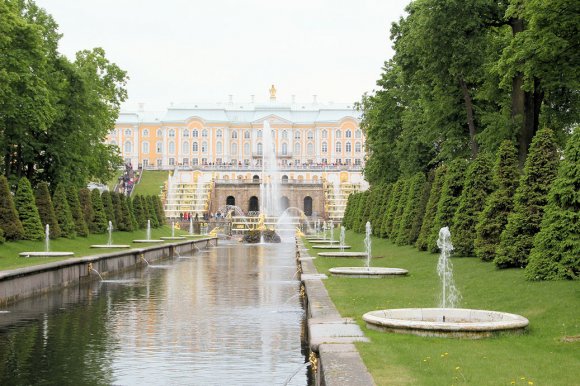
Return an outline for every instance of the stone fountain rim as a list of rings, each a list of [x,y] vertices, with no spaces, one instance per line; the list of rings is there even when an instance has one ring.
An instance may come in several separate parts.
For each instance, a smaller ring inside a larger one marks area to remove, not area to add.
[[[50,252],[44,252],[36,251],[34,252],[21,252],[20,251],[19,256],[26,257],[54,257],[73,256],[75,252],[56,252],[58,251]]]
[[[408,274],[408,270],[400,268],[378,267],[334,267],[329,269],[329,272],[334,274],[349,275],[356,275],[379,276],[389,276],[406,275]]]
[[[94,244],[89,247],[94,248],[129,248],[132,246],[128,244]]]
[[[334,252],[324,252],[316,253],[320,256],[325,257],[366,257],[368,253],[364,252],[349,251],[343,252],[338,251]]]
[[[463,331],[470,332],[480,332],[522,329],[529,325],[529,320],[520,315],[505,312],[476,309],[454,308],[402,308],[400,309],[388,309],[372,311],[368,312],[363,315],[363,319],[367,323],[381,327],[397,329],[451,332],[459,332]],[[480,320],[459,322],[445,321],[418,320],[418,317],[403,319],[404,314],[414,313],[423,317],[425,312],[432,313],[442,318],[444,312],[449,316],[452,314],[468,314],[470,319],[475,316],[491,318],[491,316],[501,316],[502,320]]]

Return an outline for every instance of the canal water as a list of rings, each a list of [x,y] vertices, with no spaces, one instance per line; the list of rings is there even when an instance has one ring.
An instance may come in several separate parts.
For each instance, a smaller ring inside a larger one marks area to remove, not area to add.
[[[218,246],[207,250],[153,263],[147,268],[131,271],[117,277],[106,277],[104,281],[71,287],[45,295],[24,300],[12,306],[0,309],[0,385],[63,385],[259,385],[308,385],[309,381],[305,348],[302,341],[304,314],[298,294],[299,288],[292,244],[241,245],[221,242]]]

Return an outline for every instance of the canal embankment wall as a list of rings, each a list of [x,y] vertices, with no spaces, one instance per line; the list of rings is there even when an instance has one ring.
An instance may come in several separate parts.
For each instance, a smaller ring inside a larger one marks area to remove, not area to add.
[[[300,239],[297,239],[296,254],[305,294],[304,298],[308,330],[308,339],[311,352],[315,353],[315,357],[311,356],[311,365],[315,370],[316,386],[360,386],[375,385],[374,381],[363,362],[354,344],[356,342],[369,342],[358,325],[353,319],[342,317],[332,301],[323,283],[327,276],[318,272],[313,262],[314,257],[310,255]]]
[[[123,250],[107,253],[76,258],[72,258],[60,261],[10,270],[0,271],[0,306],[4,306],[26,298],[39,295],[81,282],[100,279],[96,272],[105,277],[111,274],[130,269],[178,254],[190,253],[191,251],[217,245],[217,238],[204,238],[170,243],[165,243],[148,247]]]

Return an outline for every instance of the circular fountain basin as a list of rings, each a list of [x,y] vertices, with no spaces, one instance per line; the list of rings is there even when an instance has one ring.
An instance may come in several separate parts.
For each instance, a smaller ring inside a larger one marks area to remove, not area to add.
[[[148,240],[146,239],[142,239],[140,240],[134,240],[131,242],[136,243],[160,243],[164,242],[164,240],[158,239],[152,239]]]
[[[24,257],[58,257],[73,256],[75,252],[22,252],[18,255]]]
[[[387,309],[368,312],[362,316],[369,328],[382,331],[411,334],[423,336],[452,337],[474,339],[479,339],[506,332],[513,333],[523,333],[529,324],[529,320],[519,315],[494,311],[471,309],[447,308],[408,308],[406,309]]]
[[[186,237],[180,236],[167,236],[165,237],[160,237],[161,240],[182,240],[186,239]]]
[[[397,268],[375,267],[335,267],[328,270],[334,276],[350,277],[359,278],[388,278],[407,275],[408,271],[404,269]]]
[[[348,245],[343,245],[333,244],[331,245],[313,245],[312,248],[319,249],[349,249],[352,247]]]
[[[325,244],[332,244],[339,243],[339,241],[337,240],[319,239],[314,239],[310,240],[307,240],[312,243]]]
[[[366,258],[368,253],[364,252],[321,252],[316,254],[323,257],[343,257],[362,258]]]
[[[117,245],[113,244],[109,245],[108,244],[104,245],[91,245],[91,248],[104,248],[102,249],[111,248],[129,248],[132,246],[128,245]]]

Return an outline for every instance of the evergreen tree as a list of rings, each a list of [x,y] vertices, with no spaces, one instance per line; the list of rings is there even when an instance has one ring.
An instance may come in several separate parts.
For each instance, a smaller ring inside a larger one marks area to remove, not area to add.
[[[108,228],[108,224],[103,204],[101,198],[101,194],[98,188],[91,191],[91,200],[93,212],[93,216],[92,221],[89,225],[90,233],[97,234],[106,233]]]
[[[409,190],[407,196],[407,201],[402,214],[398,232],[395,241],[397,245],[404,245],[411,244],[415,241],[411,234],[414,221],[417,218],[422,217],[422,213],[419,213],[424,186],[426,182],[425,176],[422,172],[418,172],[409,180]]]
[[[426,251],[428,248],[428,241],[431,234],[434,221],[437,212],[437,208],[441,193],[442,186],[444,181],[447,168],[445,164],[442,164],[436,169],[427,204],[418,237],[416,243],[417,248],[422,251]]]
[[[89,233],[88,227],[86,223],[79,199],[79,193],[76,187],[70,184],[66,189],[66,193],[67,199],[74,223],[75,227],[75,231],[77,235],[83,237],[87,237]]]
[[[101,195],[101,199],[103,203],[104,208],[107,221],[111,221],[115,230],[118,228],[116,215],[114,206],[112,198],[113,195],[116,195],[116,193],[105,190]]]
[[[87,188],[81,188],[79,191],[79,198],[80,208],[82,212],[84,222],[86,226],[90,233],[93,233],[91,226],[94,220],[95,215],[93,207],[91,191]],[[78,224],[77,227],[78,230]]]
[[[10,191],[7,179],[4,176],[0,175],[0,227],[3,231],[3,237],[8,240],[18,240],[24,238],[24,230],[19,218],[14,202],[12,194]]]
[[[33,192],[30,183],[26,177],[22,177],[19,181],[15,197],[15,205],[22,225],[24,230],[24,234],[23,239],[30,240],[40,240],[44,239],[45,235],[44,229],[36,205]]]
[[[463,159],[456,159],[449,164],[441,190],[441,195],[437,205],[437,212],[435,216],[428,241],[428,250],[434,253],[438,251],[436,242],[438,238],[440,228],[447,226],[451,227],[454,215],[456,211],[463,188],[464,178],[468,163]]]
[[[410,233],[409,244],[415,245],[419,235],[423,221],[426,210],[427,204],[429,200],[431,189],[433,182],[435,174],[435,170],[430,170],[424,183],[422,189],[418,206],[417,211],[417,215],[414,217]]]
[[[48,185],[45,181],[38,184],[35,194],[36,205],[39,213],[42,224],[44,225],[48,224],[50,227],[50,238],[53,239],[59,238],[61,234],[60,227],[57,220],[49,190]]]
[[[166,223],[166,218],[165,213],[163,208],[163,204],[160,197],[158,195],[154,195],[156,196],[153,196],[154,200],[156,213],[158,221],[159,221],[160,225],[165,225]]]
[[[492,158],[487,153],[480,153],[470,164],[466,171],[464,185],[457,209],[454,216],[451,230],[454,253],[458,256],[474,256],[474,241],[476,237],[476,226],[481,212],[489,195],[495,188],[492,178],[492,171],[493,165]]]
[[[512,142],[506,140],[500,146],[494,168],[494,183],[497,189],[491,193],[487,200],[484,208],[479,217],[478,223],[476,227],[476,238],[474,242],[475,253],[477,257],[484,261],[492,261],[496,255],[496,250],[500,240],[500,236],[507,223],[508,214],[513,210],[513,198],[518,182],[519,174],[517,150]]]
[[[349,214],[352,207],[355,195],[356,194],[352,193],[347,197],[347,201],[345,209],[343,216],[342,225],[347,229],[349,229],[348,223],[349,219]]]
[[[372,223],[371,221],[373,235],[380,236],[381,227],[384,216],[384,212],[388,203],[388,199],[392,188],[391,184],[382,184],[379,188],[377,206],[371,210],[373,210]]]
[[[402,219],[403,213],[409,198],[409,191],[411,187],[411,179],[404,179],[400,195],[398,199],[397,205],[396,209],[394,213],[392,225],[389,234],[389,238],[394,244],[398,236]]]
[[[380,237],[384,238],[388,238],[392,227],[394,216],[404,183],[403,178],[399,178],[395,183],[392,188],[387,207],[382,221]]]
[[[0,244],[3,244],[5,242],[4,231],[3,232],[2,228],[0,228]]]
[[[127,195],[119,194],[115,196],[117,196],[120,202],[122,213],[121,219],[118,223],[118,229],[122,231],[133,231],[133,226],[127,200]]]
[[[362,207],[360,211],[360,220],[359,218],[357,233],[366,233],[366,224],[370,217],[371,210],[374,206],[375,190],[371,189],[365,192],[366,202]]]
[[[74,238],[76,235],[75,229],[75,225],[71,211],[68,202],[65,189],[63,184],[59,184],[56,188],[54,193],[52,202],[53,202],[55,214],[61,231],[61,236],[67,238]]]
[[[127,197],[127,203],[129,211],[129,215],[130,215],[132,229],[135,230],[139,229],[139,225],[135,216],[135,213],[133,205],[133,199],[132,199],[129,197]]]
[[[156,228],[160,227],[159,221],[158,221],[153,201],[152,196],[144,196],[145,199],[147,210],[148,215],[151,222],[151,227]]]
[[[147,212],[145,207],[144,206],[143,199],[141,195],[136,195],[134,199],[133,200],[133,206],[135,214],[136,219],[138,224],[138,228],[145,229],[147,225]]]
[[[368,203],[369,190],[361,192],[359,197],[359,201],[356,212],[354,214],[354,218],[352,230],[357,233],[361,233],[361,226],[363,219],[365,207]]]
[[[507,225],[500,237],[500,242],[494,262],[499,268],[516,267],[525,267],[528,261],[528,257],[533,244],[533,238],[539,230],[548,196],[549,188],[556,177],[559,156],[552,131],[548,129],[540,129],[533,139],[520,181],[514,197],[514,210],[509,214]]]
[[[560,163],[557,176],[550,190],[548,201],[539,233],[535,236],[534,245],[529,257],[529,263],[526,268],[525,275],[528,280],[576,280],[580,278],[580,128],[576,128],[568,142],[564,154],[564,158]]]
[[[114,218],[117,220],[115,227],[115,229],[121,230],[125,227],[120,224],[126,220],[123,217],[122,198],[122,194],[115,192],[111,192],[110,194]]]

